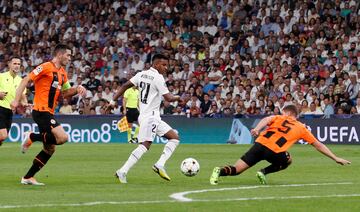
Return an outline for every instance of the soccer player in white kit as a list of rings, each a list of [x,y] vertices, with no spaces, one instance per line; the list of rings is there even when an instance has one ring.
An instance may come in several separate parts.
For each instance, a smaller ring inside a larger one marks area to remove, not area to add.
[[[121,183],[127,183],[126,176],[130,168],[135,165],[142,155],[148,151],[156,135],[162,136],[168,139],[163,151],[158,161],[152,167],[157,174],[164,179],[170,181],[170,179],[164,167],[166,162],[171,156],[179,143],[179,136],[168,124],[161,120],[160,113],[160,106],[162,97],[167,101],[171,102],[180,100],[180,96],[175,96],[170,93],[166,85],[163,75],[167,72],[168,66],[168,58],[162,54],[158,54],[153,56],[151,68],[138,73],[123,85],[121,87],[114,97],[110,104],[111,106],[129,87],[137,86],[140,92],[139,99],[139,106],[140,114],[138,120],[140,127],[138,137],[138,142],[140,143],[136,149],[132,151],[128,159],[122,167],[116,171],[115,175]]]

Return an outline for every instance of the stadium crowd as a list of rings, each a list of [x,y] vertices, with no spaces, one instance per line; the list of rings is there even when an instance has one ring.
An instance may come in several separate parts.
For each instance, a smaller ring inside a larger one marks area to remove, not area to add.
[[[121,84],[139,71],[150,67],[151,57],[156,53],[164,53],[171,59],[166,81],[171,93],[182,96],[182,101],[173,103],[164,101],[161,110],[162,114],[185,115],[192,117],[241,117],[245,115],[279,114],[284,106],[295,103],[303,114],[316,114],[328,116],[334,114],[360,114],[360,3],[355,0],[307,0],[303,1],[227,0],[170,0],[164,1],[150,0],[146,1],[74,0],[0,0],[0,72],[6,71],[6,63],[11,55],[20,55],[22,59],[21,75],[26,75],[39,64],[51,59],[51,49],[58,43],[67,43],[73,50],[72,63],[67,67],[68,77],[72,85],[83,85],[89,90],[85,98],[62,99],[57,112],[63,114],[108,114],[105,108]],[[121,114],[121,99],[110,113]],[[28,95],[30,103],[32,101],[34,88],[29,84]],[[30,112],[24,108],[16,112],[26,115]]]

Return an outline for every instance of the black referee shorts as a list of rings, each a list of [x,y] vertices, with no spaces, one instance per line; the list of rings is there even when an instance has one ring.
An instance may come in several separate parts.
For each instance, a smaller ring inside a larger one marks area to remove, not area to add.
[[[126,116],[128,123],[132,123],[137,121],[138,120],[139,112],[137,108],[126,108]]]
[[[240,158],[250,167],[263,160],[265,160],[272,164],[284,165],[287,164],[290,157],[290,155],[287,151],[278,153],[276,153],[271,150],[265,146],[259,143],[255,142],[254,145]]]
[[[6,129],[9,134],[9,132],[11,127],[12,121],[13,113],[11,109],[5,108],[0,106],[0,129]]]

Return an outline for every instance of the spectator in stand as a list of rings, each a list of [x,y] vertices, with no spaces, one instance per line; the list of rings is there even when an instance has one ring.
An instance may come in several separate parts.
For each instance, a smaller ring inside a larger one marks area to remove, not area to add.
[[[300,113],[301,115],[305,114],[309,114],[310,110],[309,104],[308,101],[304,100],[301,105],[300,107],[301,107]]]
[[[206,114],[205,117],[207,117],[214,118],[219,117],[219,110],[216,103],[213,102],[210,109]]]
[[[302,113],[305,115],[320,115],[324,114],[322,110],[321,112],[321,109],[316,107],[316,105],[314,102],[310,103],[309,110],[309,111]]]
[[[109,69],[105,69],[104,72],[104,73],[101,77],[101,83],[104,84],[109,81],[111,83],[113,80],[114,82],[114,76]]]
[[[97,91],[99,86],[101,85],[101,84],[100,80],[96,79],[95,76],[95,72],[91,71],[93,72],[90,72],[89,76],[89,80],[86,84],[86,88],[92,92]]]
[[[223,76],[222,72],[219,70],[219,66],[217,65],[215,65],[213,69],[212,68],[208,74],[209,83],[215,86],[216,87],[221,84],[221,79]]]
[[[136,71],[142,71],[144,68],[144,62],[140,60],[140,57],[137,53],[134,57],[134,58],[133,62],[132,62],[130,67]]]
[[[349,95],[350,100],[351,100],[355,103],[356,100],[359,93],[360,87],[359,83],[357,81],[357,76],[355,75],[350,75],[350,84],[347,86],[346,91],[346,92],[350,94]]]
[[[329,98],[330,97],[325,97],[324,102],[325,106],[324,111],[324,118],[331,118],[329,117],[335,113],[334,108]]]
[[[196,102],[191,102],[191,104],[189,108],[190,112],[190,117],[200,117],[201,115],[201,109],[197,106]]]
[[[356,105],[355,106],[357,113],[358,114],[360,114],[360,97],[358,97],[356,101]]]
[[[325,108],[320,92],[331,97],[349,92],[351,101],[355,103],[359,90],[352,77],[356,74],[356,82],[360,82],[360,25],[358,24],[360,15],[360,3],[356,1],[316,4],[306,1],[293,4],[289,1],[260,1],[259,6],[256,1],[247,1],[237,5],[235,1],[178,1],[170,6],[170,1],[139,1],[135,4],[131,1],[116,2],[105,4],[94,0],[88,7],[86,1],[74,0],[72,1],[46,1],[46,11],[54,16],[44,15],[36,1],[0,1],[0,27],[4,30],[0,31],[0,72],[4,71],[6,64],[2,63],[13,55],[20,55],[22,60],[21,75],[27,75],[37,63],[50,59],[50,49],[60,41],[68,43],[71,47],[74,58],[67,68],[71,77],[69,81],[75,85],[83,84],[93,91],[92,97],[97,92],[99,86],[111,88],[111,94],[136,71],[149,68],[152,56],[157,53],[165,53],[171,58],[169,71],[164,79],[171,81],[173,91],[179,92],[185,96],[191,85],[201,102],[207,92],[210,101],[216,102],[218,109],[224,111],[224,99],[231,100],[230,111],[234,114],[239,103],[237,93],[248,108],[251,101],[257,99],[260,94],[264,95],[265,107],[258,109],[260,113],[270,110],[273,114],[279,112],[273,105],[282,107],[293,101],[301,104],[304,100],[297,95],[303,91],[304,97],[310,104],[319,100]],[[187,104],[190,99],[184,98],[185,103],[181,103],[181,111],[185,111],[192,103]],[[217,89],[224,79],[229,82],[222,91]],[[282,96],[286,97],[289,92],[293,99],[284,103]],[[73,99],[68,103],[79,105],[79,100]],[[198,85],[202,85],[202,92],[197,91]],[[350,113],[350,109],[344,109],[344,113]],[[83,108],[84,114],[91,111]],[[246,93],[250,93],[250,99],[246,98]],[[91,107],[95,107],[95,102],[91,102]],[[273,101],[268,109],[269,100]],[[196,77],[196,86],[192,81]],[[29,91],[34,92],[30,84]],[[228,92],[233,95],[228,99]]]
[[[183,110],[181,106],[177,106],[174,110],[174,113],[171,115],[186,115],[186,114]]]
[[[174,106],[169,103],[171,102],[165,101],[164,101],[161,109],[160,112],[163,115],[172,115],[174,112],[175,107]]]
[[[72,106],[68,104],[68,99],[64,98],[63,101],[63,103],[59,110],[59,113],[62,114],[68,115],[73,113]]]
[[[105,87],[104,91],[102,91],[102,98],[108,101],[109,102],[113,99],[114,93],[112,92],[111,91],[110,87],[106,86],[108,87]]]
[[[255,115],[256,113],[256,109],[257,109],[256,105],[256,101],[251,101],[249,108],[247,110],[247,114],[250,115]]]
[[[202,116],[206,116],[205,115],[210,109],[212,102],[210,99],[209,95],[206,92],[203,97],[203,100],[200,105],[201,112]]]
[[[344,112],[344,113],[348,114],[349,113],[352,106],[353,106],[353,102],[350,98],[350,96],[348,92],[345,92],[341,98],[340,99],[339,104],[342,109]]]
[[[196,107],[200,108],[201,102],[196,95],[192,95],[190,100],[186,103],[186,105],[189,109],[192,105],[192,103],[195,103]]]

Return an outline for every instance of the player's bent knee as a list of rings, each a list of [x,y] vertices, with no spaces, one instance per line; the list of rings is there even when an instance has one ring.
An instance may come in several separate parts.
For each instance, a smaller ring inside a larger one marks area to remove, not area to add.
[[[68,136],[69,135],[65,134],[60,136],[55,140],[57,140],[57,144],[60,145],[66,143],[68,140]]]
[[[171,139],[173,140],[177,140],[179,143],[180,138],[178,133],[174,131],[173,130],[173,134],[171,135],[173,135]]]
[[[284,170],[285,169],[291,164],[291,160],[288,160],[287,163],[284,163],[280,165],[280,170]]]
[[[50,155],[53,155],[55,151],[55,145],[46,145],[46,147],[45,145],[43,149],[44,151],[45,152]]]
[[[288,166],[292,163],[292,159],[290,155],[289,156],[287,162],[287,166]]]
[[[286,167],[286,168],[291,165],[292,161],[290,158],[287,162]]]
[[[153,142],[147,141],[144,142],[139,145],[143,145],[147,150],[149,150],[152,143]]]
[[[245,171],[246,170],[252,166],[248,165],[249,164],[245,162],[245,161],[241,159],[237,161],[234,166],[236,169],[236,175],[238,175]]]
[[[163,136],[169,140],[173,139],[180,140],[179,137],[178,133],[174,130],[173,129],[169,131]]]

